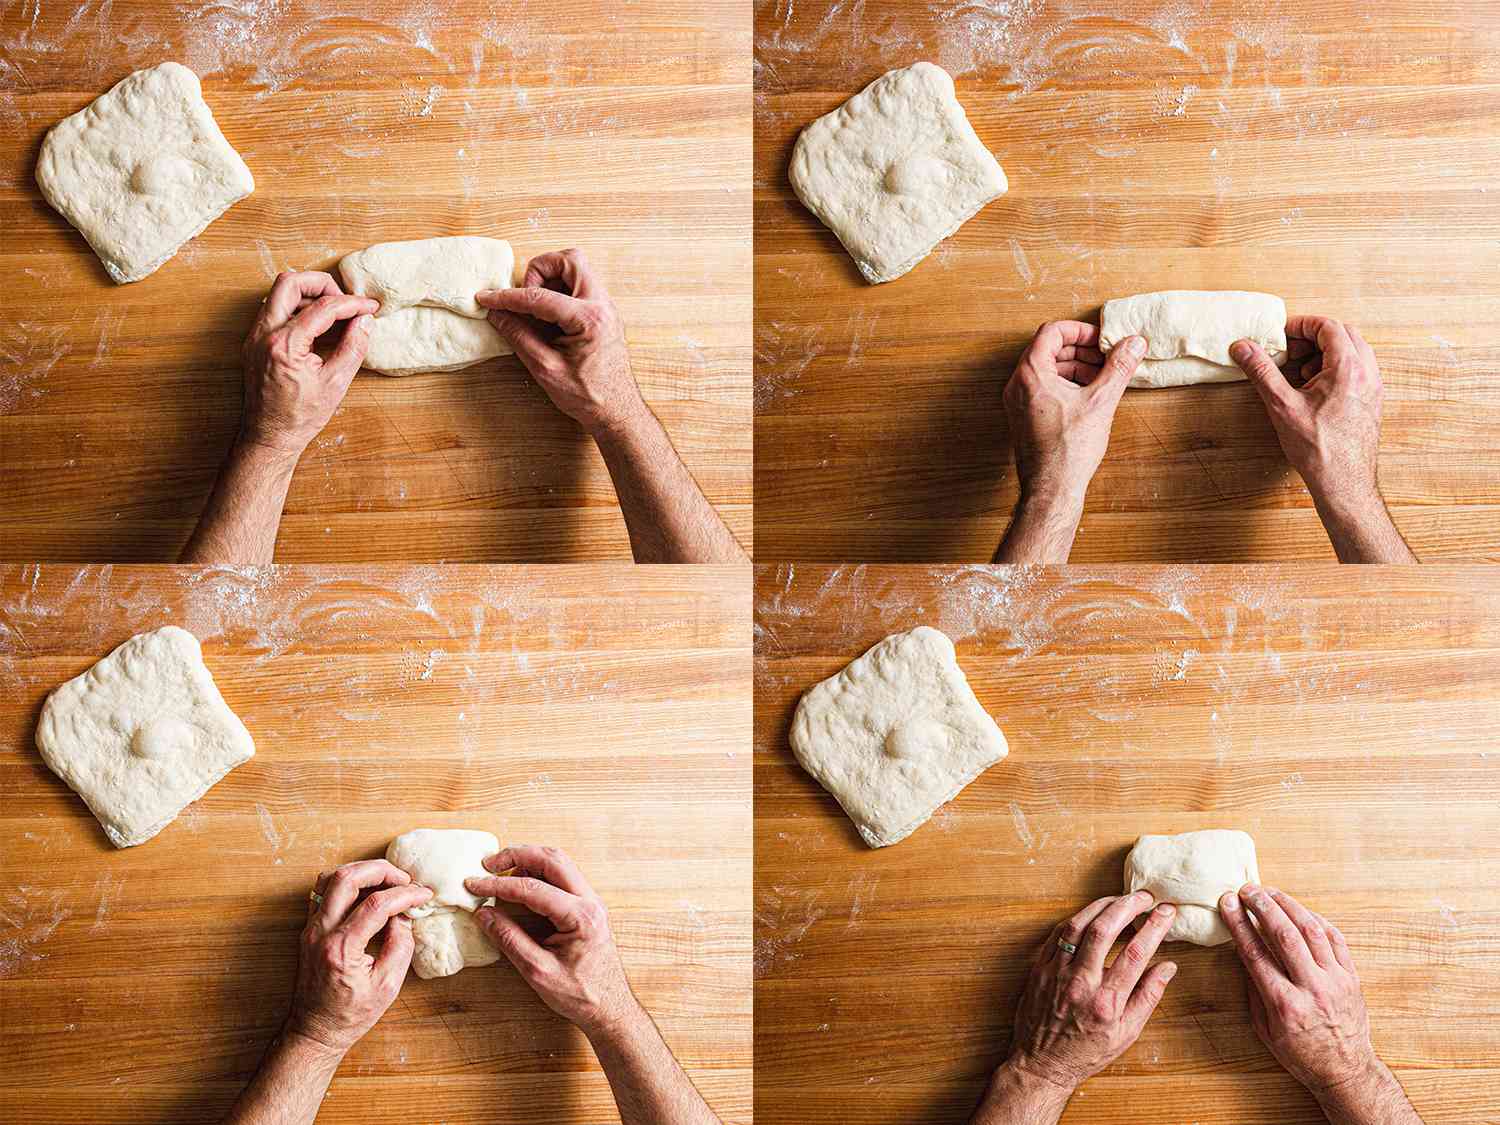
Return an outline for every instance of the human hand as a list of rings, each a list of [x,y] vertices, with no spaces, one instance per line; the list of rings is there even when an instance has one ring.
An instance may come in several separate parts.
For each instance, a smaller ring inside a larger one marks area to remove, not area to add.
[[[279,274],[244,345],[245,399],[240,441],[298,457],[332,417],[364,359],[368,343],[370,317],[380,306],[374,299],[342,293],[336,281],[327,272],[283,272]],[[339,322],[348,322],[336,347],[325,361],[313,349],[315,340]]]
[[[1084,494],[1105,453],[1115,412],[1121,397],[1144,352],[1146,343],[1139,337],[1128,337],[1112,349],[1107,359],[1097,348],[1099,328],[1074,320],[1043,324],[1025,351],[1004,390],[1003,398],[1023,494],[1053,496],[1082,506]]]
[[[286,1030],[342,1055],[368,1031],[397,997],[414,951],[411,921],[401,913],[428,900],[433,892],[425,886],[412,885],[408,874],[382,859],[350,863],[317,877],[316,890],[322,901],[309,900],[309,918],[302,933],[296,988]],[[384,940],[378,956],[365,953],[370,940],[383,930]],[[361,890],[379,888],[358,901]]]
[[[539,942],[514,918],[492,905],[479,908],[474,919],[548,1007],[592,1037],[608,1031],[637,1014],[640,1007],[629,985],[610,930],[606,908],[572,859],[556,848],[516,844],[483,861],[488,871],[515,873],[469,878],[464,883],[471,893],[522,906],[545,919],[554,931]]]
[[[1288,375],[1284,375],[1260,346],[1249,340],[1236,341],[1229,353],[1259,391],[1284,453],[1320,504],[1352,508],[1380,504],[1377,473],[1383,389],[1375,354],[1354,327],[1326,317],[1304,316],[1288,319]]]
[[[1120,1056],[1139,1036],[1178,967],[1168,960],[1148,968],[1149,961],[1172,924],[1176,907],[1165,903],[1154,906],[1150,892],[1138,891],[1128,895],[1100,898],[1055,928],[1038,951],[1016,1015],[1011,1054],[1001,1069],[1038,1079],[1068,1093]],[[1128,924],[1143,914],[1147,916],[1112,964],[1105,966],[1105,957]],[[1065,952],[1059,942],[1078,947],[1075,954]]]
[[[530,260],[519,288],[479,291],[475,300],[490,311],[488,318],[555,405],[596,438],[602,431],[628,426],[646,409],[631,371],[622,324],[612,299],[580,251],[570,249],[542,254]]]

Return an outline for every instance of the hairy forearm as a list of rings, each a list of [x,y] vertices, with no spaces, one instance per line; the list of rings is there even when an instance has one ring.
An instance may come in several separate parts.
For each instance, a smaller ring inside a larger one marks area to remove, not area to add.
[[[1354,499],[1332,496],[1314,490],[1315,505],[1340,561],[1346,563],[1413,563],[1418,561],[1395,526],[1381,496],[1377,492]]]
[[[589,1039],[610,1084],[623,1125],[721,1125],[720,1119],[707,1105],[665,1043],[650,1016],[639,1005],[619,1024],[590,1033]]]
[[[1403,1089],[1388,1067],[1376,1060],[1368,1071],[1356,1079],[1327,1090],[1313,1092],[1331,1125],[1422,1125],[1422,1120],[1407,1098]]]
[[[223,1125],[311,1125],[342,1056],[323,1045],[283,1030],[269,1048],[256,1074],[224,1119]]]
[[[1072,1092],[1028,1072],[1008,1061],[998,1068],[988,1084],[984,1096],[969,1125],[1053,1125],[1059,1120]]]
[[[181,561],[187,563],[259,564],[272,562],[282,512],[298,455],[236,440],[221,470],[198,524],[183,551]]]
[[[747,561],[746,554],[693,479],[655,415],[645,405],[624,425],[598,432],[594,435],[611,477],[627,527],[636,563],[726,563]]]
[[[1024,490],[993,560],[997,563],[1027,563],[1060,565],[1067,563],[1083,512],[1083,496],[1058,491],[1033,492]]]

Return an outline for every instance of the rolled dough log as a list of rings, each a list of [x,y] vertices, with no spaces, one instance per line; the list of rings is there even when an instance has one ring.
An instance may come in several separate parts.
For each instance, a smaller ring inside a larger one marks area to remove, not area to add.
[[[1270,294],[1236,291],[1162,291],[1106,301],[1101,314],[1100,348],[1107,351],[1132,334],[1145,337],[1148,348],[1129,384],[1131,388],[1154,388],[1245,379],[1245,375],[1228,355],[1229,346],[1239,339],[1251,339],[1265,349],[1279,366],[1287,357],[1286,311],[1283,299]]]
[[[465,968],[492,964],[501,957],[475,921],[471,912],[494,901],[473,896],[464,886],[465,878],[488,875],[481,860],[500,851],[499,839],[488,832],[458,829],[414,829],[395,838],[388,847],[386,860],[411,875],[413,882],[433,888],[434,895],[425,903],[405,911],[413,920],[414,951],[413,968],[423,980],[449,976]]]
[[[1159,901],[1178,905],[1178,911],[1164,941],[1185,941],[1210,947],[1233,939],[1216,906],[1223,894],[1260,880],[1253,838],[1241,830],[1208,829],[1175,835],[1147,835],[1140,837],[1125,860],[1125,894],[1145,888]]]
[[[35,174],[43,195],[86,239],[115,283],[133,282],[151,274],[235,202],[253,192],[254,182],[248,167],[223,136],[201,94],[200,80],[191,70],[173,61],[132,73],[84,109],[57,123],[44,138]]]
[[[987,203],[1007,191],[1006,174],[975,133],[955,95],[952,77],[934,64],[921,62],[883,75],[837,109],[811,123],[802,131],[793,153],[789,177],[799,198],[840,240],[867,281],[877,283],[893,280],[910,270]]]
[[[982,771],[1006,756],[1008,749],[1001,731],[977,700],[958,664],[952,640],[937,630],[923,626],[886,638],[837,674],[810,689],[799,703],[789,738],[798,762],[838,800],[867,845],[878,848],[899,842],[928,820],[937,808],[954,797]]]
[[[364,368],[395,376],[427,372],[454,371],[512,351],[473,298],[479,290],[512,287],[514,254],[508,241],[468,235],[376,244],[344,257],[339,268],[347,292],[378,298],[382,303],[372,325]]]
[[[83,798],[116,848],[139,845],[156,835],[233,768],[254,756],[254,743],[248,731],[224,701],[204,663],[198,639],[181,628],[170,626],[132,637],[87,671],[53,690],[43,707],[36,738],[44,762]]]

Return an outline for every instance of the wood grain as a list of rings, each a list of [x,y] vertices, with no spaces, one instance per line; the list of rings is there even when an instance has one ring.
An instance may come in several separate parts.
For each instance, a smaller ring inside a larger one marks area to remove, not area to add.
[[[762,560],[981,561],[992,556],[1018,495],[999,394],[1023,346],[1046,319],[1093,319],[1106,298],[1166,288],[1249,289],[1281,293],[1293,313],[1319,313],[1355,322],[1378,353],[1386,389],[1380,480],[1397,524],[1422,558],[1500,559],[1500,434],[1494,373],[1500,221],[1489,194],[1500,164],[1500,4],[1319,3],[1166,5],[1140,0],[1107,5],[789,2],[766,0],[756,14],[755,234],[756,526]],[[1092,486],[1072,562],[1241,561],[1332,558],[1332,550],[1299,477],[1288,467],[1253,387],[1238,385],[1128,392],[1116,418],[1109,453]],[[795,198],[785,172],[799,131],[886,71],[926,58],[948,68],[975,130],[1007,170],[1011,187],[902,280],[866,286],[837,241]]]
[[[743,568],[606,566],[197,569],[177,567],[30,567],[0,572],[0,1079],[10,1116],[41,1122],[217,1120],[249,1076],[287,1009],[308,888],[319,871],[382,852],[391,837],[413,826],[487,827],[506,841],[553,842],[571,852],[604,898],[632,982],[691,1077],[727,1121],[751,1117],[750,573]],[[609,1087],[583,1037],[545,1009],[506,964],[433,982],[409,977],[396,1004],[343,1063],[319,1123],[368,1121],[371,1104],[393,1119],[507,1122],[615,1120]],[[34,727],[46,693],[132,635],[171,622],[194,631],[221,691],[255,736],[258,751],[148,844],[115,851],[80,799],[47,769],[34,748]]]
[[[0,10],[0,267],[7,289],[0,316],[0,558],[159,561],[175,558],[194,523],[240,417],[240,344],[272,279],[281,268],[331,269],[344,254],[377,241],[478,232],[511,239],[519,257],[578,245],[599,269],[623,313],[636,377],[700,485],[748,549],[752,533],[749,8],[728,0],[686,7],[661,1],[585,5],[375,2],[357,8],[312,0],[166,6],[141,0],[69,7],[25,0]],[[278,560],[557,561],[630,557],[627,537],[602,459],[576,425],[553,408],[513,357],[458,372],[404,378],[362,375],[295,475],[278,545]],[[115,287],[82,238],[39,197],[32,170],[44,132],[130,72],[167,58],[194,67],[221,128],[252,169],[258,186],[146,281]]]
[[[1500,880],[1500,670],[1500,576],[1491,568],[1169,567],[966,568],[802,565],[756,568],[755,837],[756,1113],[759,1123],[965,1122],[989,1072],[1004,1054],[1030,954],[1052,925],[1095,897],[1119,893],[1124,855],[1139,834],[1237,826],[1255,836],[1263,876],[1334,920],[1348,936],[1364,984],[1378,1051],[1399,1075],[1428,1125],[1492,1119],[1500,1088],[1500,916],[1491,890]],[[796,764],[786,738],[799,696],[891,632],[932,624],[952,636],[969,683],[1006,734],[1011,751],[903,843],[874,851],[862,845],[835,800]],[[1139,1042],[1073,1099],[1064,1121],[1320,1122],[1318,1108],[1258,1043],[1248,1021],[1243,974],[1230,948],[1169,947],[1181,970]]]

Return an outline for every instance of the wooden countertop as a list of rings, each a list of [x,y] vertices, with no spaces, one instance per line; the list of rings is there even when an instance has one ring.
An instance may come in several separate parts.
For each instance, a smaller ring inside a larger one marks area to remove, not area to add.
[[[756,1113],[759,1124],[965,1122],[991,1069],[1003,1058],[1030,955],[1056,922],[1098,896],[1121,893],[1123,856],[1139,834],[1237,826],[1255,836],[1263,877],[1333,919],[1348,936],[1368,1000],[1376,1046],[1430,1125],[1492,1120],[1500,1089],[1500,771],[1500,575],[1491,568],[1074,568],[1070,570],[757,567],[755,754]],[[799,695],[888,634],[926,623],[948,632],[972,687],[1006,734],[1012,751],[901,844],[868,850],[833,799],[796,764],[786,738]],[[1321,1123],[1315,1104],[1258,1043],[1248,1022],[1244,977],[1231,948],[1168,947],[1181,969],[1139,1042],[1072,1099],[1066,1122]]]
[[[0,573],[0,1078],[10,1119],[40,1122],[200,1122],[217,1120],[250,1075],[288,1007],[308,889],[320,870],[382,853],[392,836],[415,826],[486,827],[507,841],[552,842],[571,852],[604,898],[632,982],[696,1084],[727,1120],[748,1121],[751,1110],[749,579],[743,568],[602,566],[495,569],[469,567],[226,570],[30,567]],[[466,1122],[615,1121],[608,1085],[582,1035],[548,1011],[504,962],[432,982],[409,976],[396,1004],[342,1064],[318,1123],[394,1120]],[[115,851],[81,800],[47,769],[34,747],[34,728],[45,695],[132,635],[173,622],[195,632],[220,690],[254,735],[258,752],[146,845]]]
[[[186,7],[120,0],[106,5],[9,4],[0,19],[0,280],[0,559],[170,561],[184,544],[239,421],[242,341],[275,274],[283,268],[332,269],[344,254],[379,241],[474,232],[511,239],[519,259],[572,245],[585,249],[621,307],[637,378],[691,471],[748,550],[752,541],[749,10],[744,2],[553,5],[373,1],[358,8],[308,0]],[[276,557],[285,562],[369,560],[548,561],[629,558],[628,538],[601,458],[580,430],[548,402],[512,357],[453,374],[357,378],[340,410],[303,459],[289,496]],[[80,235],[42,200],[32,174],[44,132],[134,70],[172,59],[196,69],[217,122],[253,171],[257,188],[148,279],[116,287]]]
[[[1500,215],[1493,193],[1500,156],[1500,6],[1319,2],[1167,4],[1138,0],[1106,5],[774,2],[757,6],[755,192],[757,558],[765,560],[988,561],[1018,495],[999,393],[1021,349],[1044,320],[1095,320],[1104,299],[1172,287],[1275,291],[1294,313],[1319,313],[1355,322],[1377,352],[1386,387],[1380,478],[1397,524],[1420,556],[1500,560],[1500,381],[1496,381]],[[1126,393],[1073,550],[1073,562],[1251,561],[1333,557],[1303,484],[1286,463],[1253,386],[1239,384]],[[795,199],[786,172],[798,132],[885,72],[922,59],[947,67],[974,128],[1006,169],[1011,187],[901,280],[866,286],[833,235]]]

